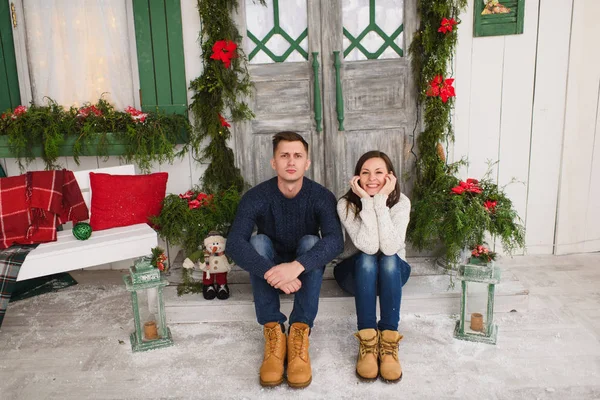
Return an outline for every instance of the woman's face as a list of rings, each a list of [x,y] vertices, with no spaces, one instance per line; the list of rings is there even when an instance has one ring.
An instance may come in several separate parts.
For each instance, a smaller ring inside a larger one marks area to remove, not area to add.
[[[385,162],[382,158],[377,157],[366,160],[360,171],[360,185],[371,197],[378,193],[382,189],[386,182],[385,179],[389,172]]]

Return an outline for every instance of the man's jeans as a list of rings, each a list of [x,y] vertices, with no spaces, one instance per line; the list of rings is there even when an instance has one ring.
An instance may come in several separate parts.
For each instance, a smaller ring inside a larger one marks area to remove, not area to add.
[[[311,329],[318,310],[319,297],[324,269],[324,266],[313,269],[309,272],[304,271],[298,277],[302,284],[301,288],[295,293],[293,309],[289,319],[290,325],[296,322],[306,323]],[[262,277],[250,274],[255,307],[258,323],[263,325],[269,322],[277,322],[282,323],[286,321],[286,317],[280,310],[280,290],[273,287]],[[302,237],[298,244],[295,257],[283,257],[275,253],[273,244],[269,237],[263,234],[251,237],[250,243],[259,254],[277,264],[293,261],[297,257],[307,252],[321,239],[317,236],[309,235]]]
[[[374,255],[369,255],[361,252],[343,261],[334,267],[334,277],[342,289],[355,296],[355,301],[357,314],[358,330],[366,329],[397,330],[400,318],[400,308],[402,293],[402,287],[410,277],[411,269],[409,264],[396,255],[386,256],[380,252]],[[377,293],[379,297],[381,318],[377,324],[376,307]]]

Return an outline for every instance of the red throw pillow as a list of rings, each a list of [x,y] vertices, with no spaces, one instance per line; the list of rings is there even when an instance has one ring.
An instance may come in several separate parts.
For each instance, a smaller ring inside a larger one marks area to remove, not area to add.
[[[115,227],[126,226],[142,223],[149,223],[148,217],[158,215],[161,210],[162,201],[165,197],[168,173],[162,172],[145,175],[114,175],[90,172],[90,183],[92,195],[91,200],[91,213],[90,224],[94,232]]]

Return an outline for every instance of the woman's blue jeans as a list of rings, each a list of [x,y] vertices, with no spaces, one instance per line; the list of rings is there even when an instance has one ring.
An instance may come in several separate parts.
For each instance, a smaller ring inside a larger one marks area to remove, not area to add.
[[[290,325],[296,322],[306,323],[312,328],[318,309],[320,291],[324,269],[324,266],[312,270],[308,272],[304,271],[298,277],[302,284],[300,289],[295,293],[293,309],[289,319]],[[262,277],[250,274],[256,314],[258,323],[263,325],[269,322],[275,322],[284,323],[287,318],[280,310],[280,290],[273,287]],[[276,253],[271,239],[262,233],[251,237],[250,243],[259,254],[277,264],[293,261],[299,256],[307,252],[321,239],[317,236],[313,235],[306,235],[299,241],[295,255],[282,256]]]
[[[366,329],[397,330],[400,319],[400,309],[403,285],[407,282],[411,272],[411,266],[397,255],[387,256],[380,252],[374,255],[360,253],[344,260],[334,268],[334,277],[342,289],[355,296],[358,330]],[[377,323],[376,304],[378,293],[381,317]]]

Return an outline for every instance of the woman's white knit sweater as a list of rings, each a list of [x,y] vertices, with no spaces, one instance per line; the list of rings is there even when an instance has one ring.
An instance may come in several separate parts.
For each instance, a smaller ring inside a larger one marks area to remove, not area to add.
[[[388,196],[383,194],[377,194],[371,198],[361,198],[362,208],[359,214],[355,216],[353,204],[347,209],[347,201],[344,197],[337,202],[337,211],[346,232],[345,236],[344,251],[339,257],[343,259],[350,257],[360,251],[367,254],[375,254],[379,251],[386,255],[396,254],[405,261],[405,239],[407,227],[409,222],[411,205],[410,200],[404,194],[400,194],[400,199],[391,209],[386,206]]]

